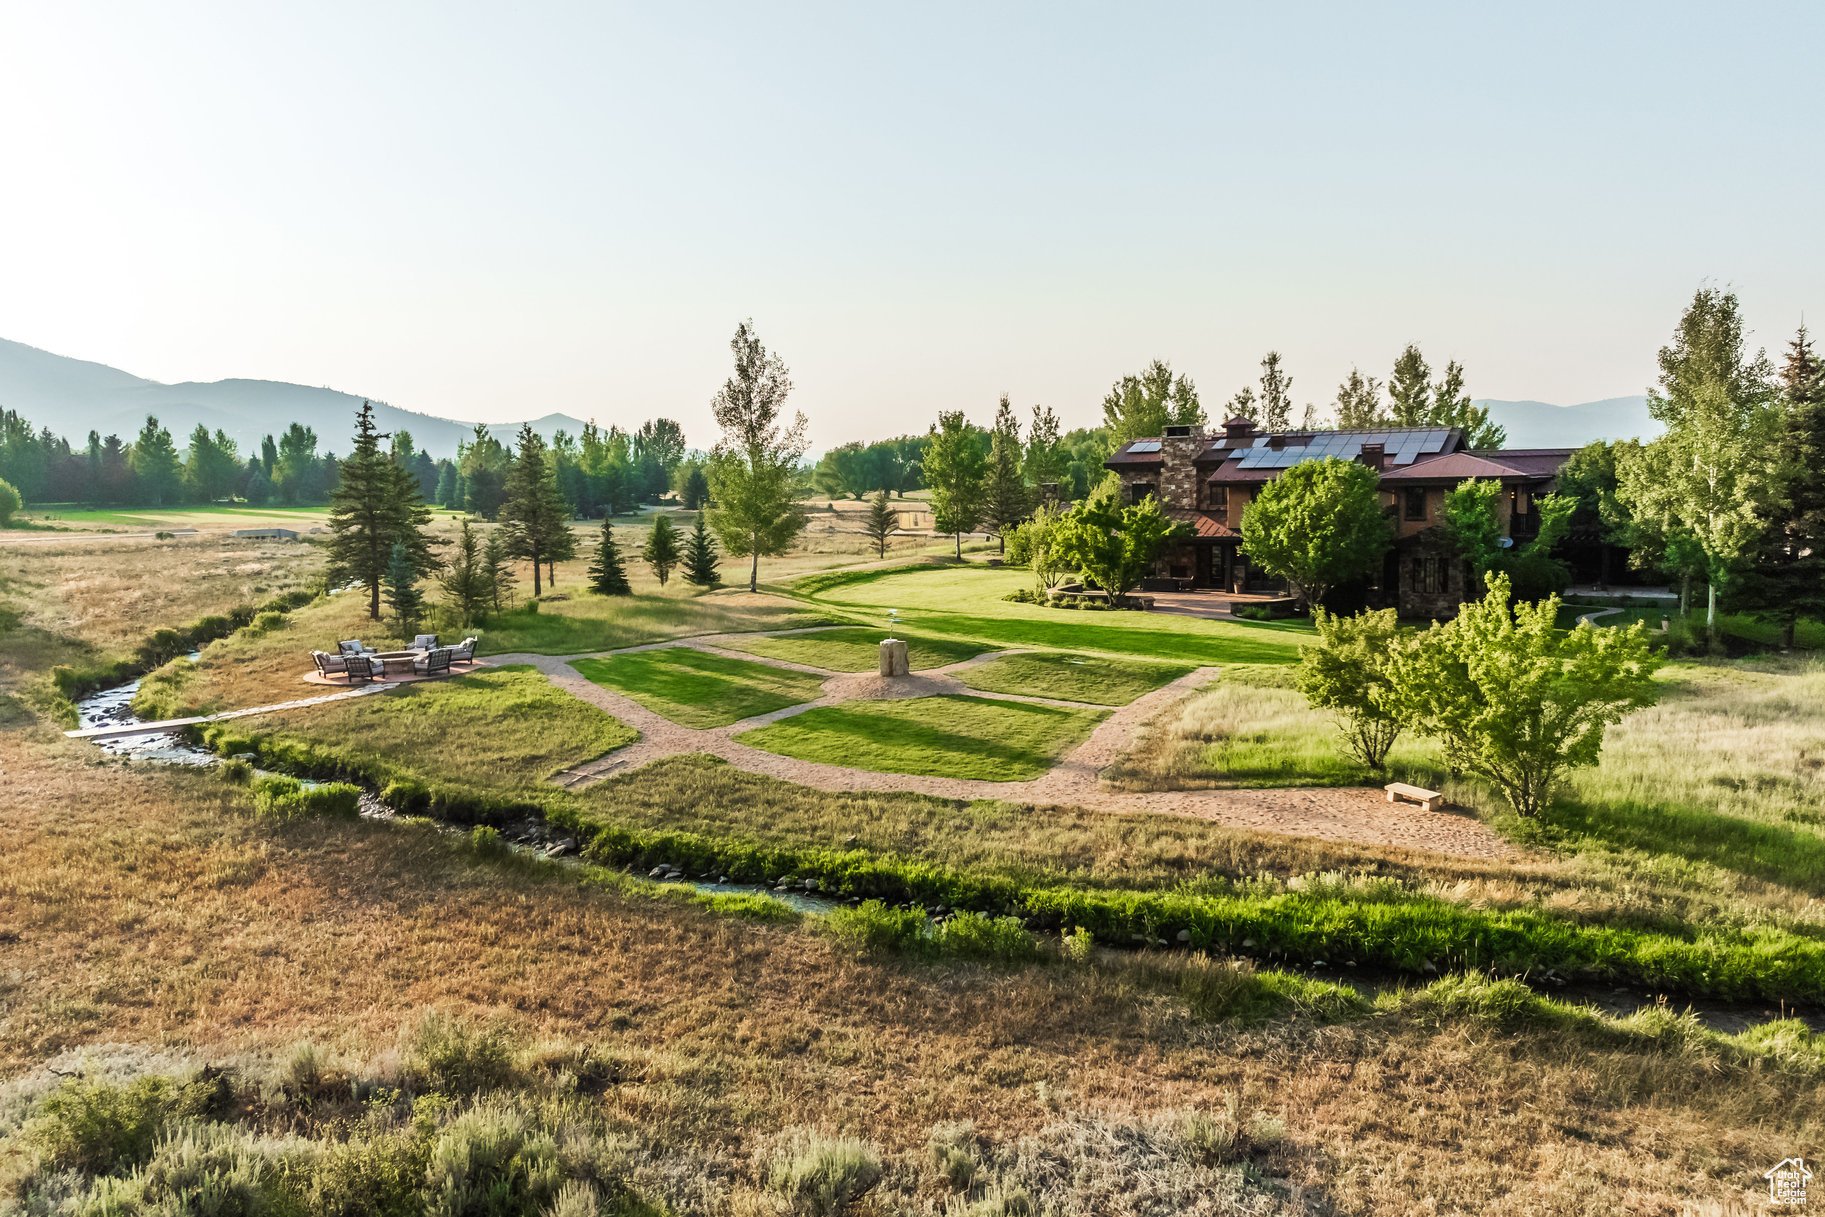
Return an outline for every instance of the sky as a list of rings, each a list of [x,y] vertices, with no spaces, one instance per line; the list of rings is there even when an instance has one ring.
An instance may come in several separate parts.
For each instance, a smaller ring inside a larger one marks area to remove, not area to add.
[[[1806,311],[1825,318],[1824,5],[1675,5],[474,4],[91,4],[0,5],[0,336],[166,381],[254,377],[330,386],[431,414],[496,422],[562,412],[607,423],[676,417],[694,445],[715,439],[708,404],[729,371],[728,339],[744,317],[789,365],[814,447],[924,430],[942,408],[986,423],[1004,391],[1022,412],[1044,402],[1070,426],[1093,425],[1111,383],[1158,357],[1193,378],[1211,415],[1279,349],[1300,402],[1329,403],[1353,364],[1382,377],[1403,345],[1416,341],[1435,365],[1462,360],[1474,396],[1570,403],[1644,392],[1681,308],[1704,281],[1735,287],[1758,344],[1781,348]]]

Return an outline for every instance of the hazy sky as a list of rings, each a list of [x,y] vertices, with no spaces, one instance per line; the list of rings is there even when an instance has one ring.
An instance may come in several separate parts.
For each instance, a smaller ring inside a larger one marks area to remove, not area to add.
[[[667,414],[703,445],[733,326],[748,315],[791,367],[815,446],[924,428],[941,407],[986,421],[1001,391],[1088,425],[1111,381],[1158,356],[1193,376],[1211,413],[1278,347],[1300,401],[1328,402],[1353,362],[1382,377],[1405,341],[1466,364],[1475,395],[1571,402],[1642,392],[1680,308],[1705,278],[1737,287],[1759,343],[1782,345],[1807,308],[1825,325],[1825,5],[1088,5],[92,4],[6,2],[0,26],[0,335],[167,381],[250,376],[332,386],[434,414],[497,421],[558,411],[624,423]]]

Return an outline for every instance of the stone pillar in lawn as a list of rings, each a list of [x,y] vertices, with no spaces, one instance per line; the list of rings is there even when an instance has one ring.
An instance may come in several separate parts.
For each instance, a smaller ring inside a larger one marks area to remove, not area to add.
[[[903,677],[909,675],[909,664],[908,647],[905,641],[891,638],[882,641],[879,650],[879,675],[887,677]]]

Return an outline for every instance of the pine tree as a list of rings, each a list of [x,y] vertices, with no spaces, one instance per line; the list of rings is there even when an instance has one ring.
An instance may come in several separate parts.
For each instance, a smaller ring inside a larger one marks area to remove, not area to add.
[[[1018,421],[1014,416],[1008,394],[1002,394],[991,434],[991,445],[987,475],[983,489],[983,515],[986,522],[995,532],[1005,554],[1005,534],[1027,517],[1031,509],[1031,499],[1021,469],[1021,450]]]
[[[606,515],[602,521],[601,536],[588,572],[591,589],[600,595],[625,596],[633,594],[613,535],[613,525]]]
[[[481,543],[469,522],[465,518],[441,582],[464,626],[470,626],[487,608],[491,594],[489,572]]]
[[[155,416],[148,415],[145,424],[131,448],[129,464],[136,482],[138,498],[149,506],[162,506],[175,502],[182,480],[181,464],[169,430],[161,426]]]
[[[401,541],[393,545],[384,575],[385,598],[401,638],[411,636],[423,614],[424,598],[418,587],[420,571],[406,544]]]
[[[381,585],[390,565],[394,546],[402,546],[419,576],[441,569],[441,563],[432,552],[428,528],[431,513],[420,497],[416,477],[398,465],[379,446],[384,435],[375,428],[371,405],[365,402],[357,414],[353,451],[340,465],[338,481],[330,502],[329,524],[332,535],[329,546],[331,579],[354,579],[368,588],[370,620],[380,620]]]
[[[686,546],[683,561],[684,578],[687,582],[700,587],[714,587],[721,583],[716,548],[702,513],[700,511]]]
[[[890,506],[885,490],[878,492],[872,501],[864,530],[870,541],[876,545],[878,557],[885,558],[890,537],[900,529],[898,512]]]
[[[986,461],[960,411],[941,411],[938,420],[929,433],[923,459],[924,476],[930,490],[935,532],[955,534],[957,557],[961,558],[961,532],[975,530],[982,517]]]
[[[1815,355],[1803,325],[1791,343],[1779,374],[1782,408],[1779,434],[1775,444],[1776,485],[1757,506],[1758,533],[1746,556],[1740,580],[1740,597],[1752,613],[1780,625],[1783,647],[1792,648],[1799,618],[1825,618],[1825,361]]]
[[[662,587],[666,584],[672,569],[678,565],[680,556],[677,532],[666,515],[660,514],[655,516],[653,527],[641,556],[653,571]]]
[[[513,567],[513,557],[503,530],[496,528],[489,532],[483,551],[486,592],[494,610],[499,613],[511,599],[517,580]]]
[[[685,477],[681,491],[681,502],[685,508],[695,511],[705,506],[709,497],[709,485],[702,466],[698,464],[693,464]]]
[[[506,480],[501,517],[507,528],[508,543],[515,554],[532,562],[535,598],[542,593],[543,566],[554,548],[562,548],[565,540],[558,534],[567,532],[568,510],[550,473],[546,444],[532,429],[530,423],[523,423],[517,440],[518,450]]]

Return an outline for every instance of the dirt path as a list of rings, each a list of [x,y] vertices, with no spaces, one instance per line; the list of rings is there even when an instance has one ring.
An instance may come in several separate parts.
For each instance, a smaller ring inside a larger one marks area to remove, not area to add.
[[[1198,669],[1111,712],[1088,737],[1047,773],[1031,781],[1001,782],[879,772],[786,757],[741,744],[734,735],[817,707],[852,701],[954,694],[1082,709],[1081,703],[981,691],[964,686],[953,673],[1018,651],[990,652],[961,662],[889,680],[870,673],[842,673],[731,650],[718,645],[732,636],[710,635],[624,649],[637,652],[679,646],[825,677],[819,699],[716,728],[696,729],[676,724],[621,694],[585,679],[570,664],[575,659],[624,653],[616,650],[589,656],[503,655],[490,657],[493,664],[531,664],[564,690],[610,713],[641,732],[639,741],[557,775],[558,784],[573,789],[675,754],[709,754],[752,773],[828,791],[912,792],[961,800],[986,799],[1111,811],[1182,815],[1236,827],[1373,846],[1399,847],[1473,858],[1501,859],[1514,852],[1486,826],[1472,816],[1387,803],[1377,790],[1332,788],[1232,789],[1131,793],[1103,790],[1099,773],[1129,746],[1137,728],[1162,707],[1218,675],[1214,666]]]

